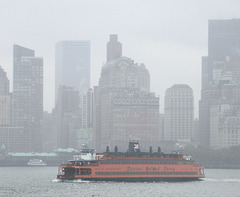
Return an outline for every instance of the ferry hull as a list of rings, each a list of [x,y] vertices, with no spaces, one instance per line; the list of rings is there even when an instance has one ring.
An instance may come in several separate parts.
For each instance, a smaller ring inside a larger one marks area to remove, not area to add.
[[[202,179],[198,177],[117,177],[113,177],[95,178],[89,178],[91,177],[85,178],[81,178],[81,180],[92,181],[106,181],[123,182],[183,182],[194,181],[198,181]],[[69,178],[67,179],[57,177],[63,181],[75,180],[74,178],[70,179]]]

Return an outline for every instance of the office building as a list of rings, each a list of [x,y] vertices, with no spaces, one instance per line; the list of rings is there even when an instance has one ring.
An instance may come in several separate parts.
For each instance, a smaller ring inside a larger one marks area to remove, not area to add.
[[[1,126],[0,129],[0,146],[4,145],[6,147],[6,151],[9,152],[26,152],[27,147],[29,146],[28,138],[28,134],[23,127],[4,126]]]
[[[173,87],[167,89],[165,94],[164,115],[164,140],[168,140],[176,142],[191,142],[193,136],[194,106],[194,101],[192,87],[191,89],[188,85],[182,84],[178,84],[176,85],[171,86]]]
[[[82,111],[81,109],[82,113],[82,126],[80,127],[85,128],[93,128],[93,90],[91,89],[90,88],[84,96],[83,94]]]
[[[9,80],[8,80],[6,72],[3,70],[1,66],[0,67],[0,95],[4,95],[9,94]]]
[[[85,94],[90,87],[90,41],[83,41],[75,40],[71,41],[70,40],[66,41],[61,41],[56,43],[55,50],[55,62],[56,66],[55,87],[55,99],[57,102],[58,94],[58,90],[61,85],[66,87],[73,88],[74,91],[78,91],[81,96]]]
[[[66,86],[60,86],[59,88],[57,102],[55,110],[55,135],[57,140],[56,144],[57,148],[75,148],[76,146],[76,137],[75,132],[76,134],[76,129],[80,128],[81,123],[79,105],[79,92],[74,90],[74,88],[64,87]]]
[[[34,57],[34,51],[30,49],[25,48],[18,45],[14,45],[13,48],[13,105],[13,125],[19,127],[23,127],[26,133],[28,145],[24,148],[26,152],[30,151],[32,152],[37,151],[41,151],[41,147],[42,143],[41,138],[41,124],[43,109],[43,58],[39,57]],[[20,142],[23,139],[19,138]],[[25,146],[27,144],[24,141]]]
[[[121,57],[109,62],[102,67],[101,76],[99,80],[99,86],[94,88],[94,108],[95,106],[94,115],[94,126],[95,144],[98,151],[105,151],[107,145],[113,150],[117,144],[119,151],[125,151],[129,140],[140,140],[142,150],[148,151],[150,146],[157,146],[159,135],[159,98],[155,96],[155,94],[150,92],[150,78],[149,73],[143,64],[136,64],[130,59],[125,57]]]
[[[11,124],[11,101],[11,94],[9,94],[9,81],[7,77],[6,72],[0,67],[0,126],[7,126]]]
[[[199,103],[199,130],[200,144],[206,146],[220,147],[219,143],[220,137],[216,144],[212,138],[217,136],[210,132],[217,132],[210,129],[218,127],[213,125],[211,118],[217,117],[217,114],[214,115],[213,113],[219,113],[215,106],[219,104],[231,104],[227,102],[232,102],[236,104],[236,98],[233,102],[223,97],[222,92],[224,90],[226,85],[235,85],[239,84],[239,65],[238,58],[240,51],[240,19],[230,19],[226,20],[209,20],[208,27],[208,56],[202,58],[202,84],[201,99]],[[236,94],[238,88],[236,87],[234,91]],[[222,111],[219,112],[223,113]]]

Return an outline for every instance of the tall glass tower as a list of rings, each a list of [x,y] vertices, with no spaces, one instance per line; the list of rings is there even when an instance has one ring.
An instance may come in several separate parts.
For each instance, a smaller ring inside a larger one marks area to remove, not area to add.
[[[56,71],[55,69],[56,74],[55,81],[55,99],[57,102],[58,90],[61,85],[62,86],[73,88],[73,90],[78,91],[80,95],[85,95],[90,86],[90,41],[84,41],[75,40],[71,41],[61,41],[56,43],[55,50],[55,65]]]

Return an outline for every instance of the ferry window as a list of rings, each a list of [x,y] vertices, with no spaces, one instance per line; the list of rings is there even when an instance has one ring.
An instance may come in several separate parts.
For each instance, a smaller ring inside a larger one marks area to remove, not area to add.
[[[92,171],[91,173],[91,168],[84,168],[80,169],[80,174],[83,175],[91,175]]]

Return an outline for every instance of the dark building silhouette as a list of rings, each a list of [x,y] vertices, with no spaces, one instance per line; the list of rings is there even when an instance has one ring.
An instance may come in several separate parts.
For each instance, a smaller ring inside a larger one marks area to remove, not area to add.
[[[9,92],[9,80],[5,71],[0,67],[0,126],[7,126],[11,124],[11,96]]]
[[[223,117],[227,116],[225,112],[231,110],[232,106],[231,102],[236,105],[236,100],[232,101],[225,97],[226,90],[232,91],[226,87],[232,86],[236,87],[234,91],[237,92],[239,81],[238,77],[239,73],[239,64],[237,56],[239,56],[240,48],[240,19],[231,19],[229,20],[209,20],[208,27],[208,56],[202,58],[202,84],[201,99],[199,103],[199,131],[200,143],[206,146],[221,147],[225,146],[222,138],[218,138],[217,136],[225,136],[220,133],[220,122],[216,121],[220,118],[219,116]]]
[[[43,109],[43,58],[39,57],[34,57],[34,51],[18,45],[14,45],[13,48],[13,125],[19,127],[23,127],[25,133],[26,131],[25,137],[19,138],[19,141],[22,142],[22,150],[25,152],[37,152],[41,151],[42,142],[41,133],[41,124]]]
[[[76,134],[76,129],[80,128],[81,123],[79,105],[79,92],[74,90],[74,88],[64,87],[66,86],[60,86],[58,92],[58,96],[55,111],[55,135],[57,140],[56,144],[57,148],[72,148],[76,146],[76,139],[75,132]]]
[[[43,112],[42,125],[42,151],[45,152],[51,152],[56,149],[56,137],[54,131],[54,124],[53,114],[46,111]]]
[[[5,147],[6,152],[14,152],[18,151],[21,152],[26,151],[25,146],[24,148],[23,143],[27,143],[27,134],[24,130],[23,127],[16,127],[12,126],[11,117],[12,101],[12,97],[10,93],[9,92],[9,80],[8,80],[6,72],[0,67],[0,147]]]
[[[213,70],[214,64],[218,61],[224,61],[227,56],[230,56],[234,54],[238,51],[240,50],[240,19],[231,19],[227,20],[209,20],[208,25],[208,55],[207,57],[203,57],[202,70],[202,83],[204,84],[201,89],[205,89],[207,88],[212,84],[213,76]]]
[[[10,94],[9,93],[9,78],[8,80],[7,75],[6,73],[1,67],[0,65],[0,95]]]

